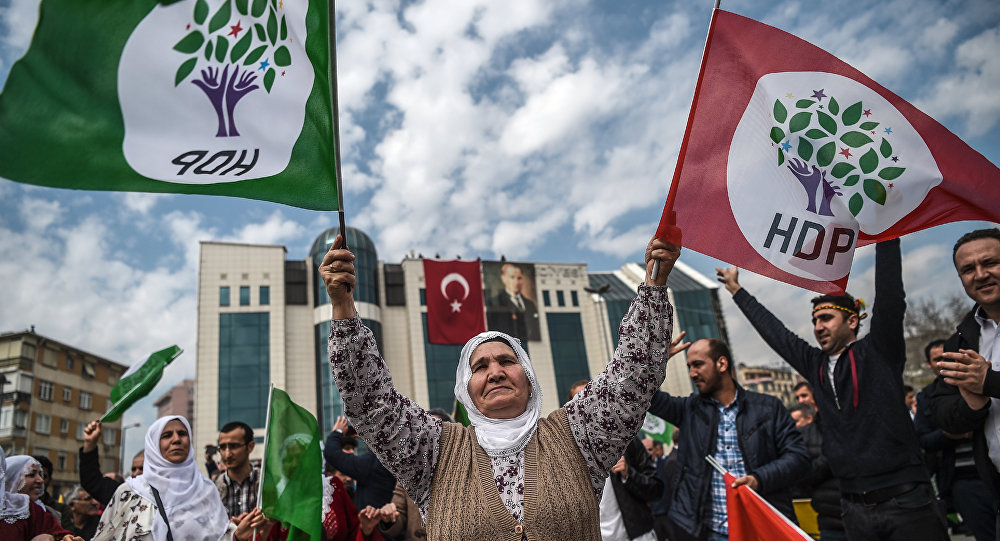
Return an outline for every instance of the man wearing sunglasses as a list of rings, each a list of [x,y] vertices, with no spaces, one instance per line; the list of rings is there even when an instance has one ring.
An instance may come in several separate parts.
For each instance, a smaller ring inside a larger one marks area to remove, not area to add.
[[[255,445],[252,428],[244,422],[234,421],[223,426],[220,433],[218,447],[221,458],[226,467],[225,471],[219,474],[215,480],[221,498],[230,518],[238,517],[256,508],[259,482],[259,472],[250,464],[250,457]]]

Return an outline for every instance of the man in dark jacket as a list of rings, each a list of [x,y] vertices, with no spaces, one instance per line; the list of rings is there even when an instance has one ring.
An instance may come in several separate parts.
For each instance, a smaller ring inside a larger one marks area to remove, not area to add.
[[[383,466],[374,453],[354,454],[344,452],[342,448],[342,442],[348,427],[348,420],[344,417],[338,417],[333,430],[327,438],[324,450],[324,458],[329,466],[354,479],[357,484],[354,501],[357,508],[362,509],[370,505],[378,509],[392,501],[396,481],[392,474]]]
[[[809,401],[799,401],[789,409],[796,422],[796,427],[803,436],[810,459],[810,468],[807,474],[803,476],[792,490],[794,497],[811,499],[811,504],[817,515],[817,523],[820,533],[820,539],[828,541],[846,539],[846,534],[841,517],[840,492],[839,483],[832,473],[827,460],[822,454],[822,436],[818,425],[815,421],[816,413]]]
[[[946,342],[942,356],[946,359],[937,362],[942,380],[931,393],[931,409],[933,420],[941,429],[953,434],[972,433],[973,455],[979,475],[991,489],[996,528],[1000,532],[1000,471],[1000,347],[1000,228],[973,231],[958,240],[953,251],[953,260],[966,293],[976,304],[959,325],[956,332]]]
[[[738,306],[765,342],[813,386],[815,400],[820,413],[823,450],[833,473],[840,481],[844,524],[850,540],[948,539],[944,514],[939,508],[921,454],[912,420],[904,405],[902,374],[906,359],[903,326],[905,299],[901,273],[900,242],[896,239],[876,244],[875,299],[870,334],[857,340],[864,307],[850,295],[816,297],[813,301],[812,317],[815,337],[820,346],[815,348],[790,331],[738,283],[736,268],[717,269],[720,279]]]
[[[687,354],[689,374],[699,392],[686,397],[674,397],[660,390],[654,395],[649,412],[679,427],[684,434],[678,462],[679,470],[668,517],[679,527],[696,536],[724,540],[728,534],[724,478],[704,459],[709,454],[737,478],[733,486],[748,485],[789,518],[795,520],[789,488],[808,468],[808,455],[801,436],[784,406],[777,398],[744,390],[735,382],[729,347],[719,339],[703,339],[692,344]]]

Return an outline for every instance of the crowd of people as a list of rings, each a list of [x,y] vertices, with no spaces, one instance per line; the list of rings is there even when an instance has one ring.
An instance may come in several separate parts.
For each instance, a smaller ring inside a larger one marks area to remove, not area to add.
[[[465,344],[457,363],[455,394],[469,416],[470,426],[454,423],[446,411],[425,409],[396,391],[372,334],[358,319],[351,293],[356,284],[352,255],[337,238],[319,268],[333,306],[328,359],[347,414],[337,419],[323,449],[322,540],[379,540],[556,539],[626,541],[729,539],[725,479],[706,457],[734,476],[731,488],[745,485],[794,522],[793,498],[808,498],[816,514],[820,540],[948,539],[947,513],[955,511],[976,541],[999,540],[1000,448],[1000,367],[1000,228],[965,234],[955,245],[953,258],[962,286],[975,305],[951,337],[929,337],[924,359],[936,378],[920,391],[903,385],[905,300],[899,240],[880,242],[876,248],[875,295],[868,334],[858,337],[868,307],[848,294],[816,296],[810,313],[816,346],[796,336],[740,284],[737,268],[717,268],[719,280],[763,340],[802,377],[790,408],[774,397],[743,389],[736,376],[731,346],[716,337],[684,342],[685,332],[675,336],[666,283],[681,248],[654,238],[646,248],[647,276],[620,327],[619,345],[604,372],[572,385],[563,407],[542,416],[542,388],[520,340],[498,331],[483,332]],[[204,450],[207,476],[198,469],[187,419],[168,415],[151,424],[127,478],[100,472],[98,448],[103,426],[97,420],[86,427],[79,454],[80,483],[60,499],[45,490],[53,468],[45,457],[0,456],[0,539],[14,541],[285,541],[290,531],[264,515],[258,500],[262,478],[250,459],[255,447],[253,428],[237,419],[221,427],[217,442]],[[696,390],[686,397],[660,391],[669,358],[685,350],[689,377]],[[674,425],[671,448],[639,432],[647,411]],[[355,453],[360,437],[370,452]]]

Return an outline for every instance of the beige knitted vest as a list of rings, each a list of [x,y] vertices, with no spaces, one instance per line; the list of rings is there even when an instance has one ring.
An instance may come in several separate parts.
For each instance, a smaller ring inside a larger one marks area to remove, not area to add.
[[[545,540],[601,541],[599,513],[587,466],[571,432],[565,410],[561,408],[539,421],[537,430],[525,449],[524,502],[523,525],[517,523],[505,506],[498,491],[489,457],[478,443],[473,428],[445,422],[442,433],[438,463],[432,483],[431,495],[427,516],[427,540],[432,541],[501,540],[520,541],[524,532],[528,541]]]

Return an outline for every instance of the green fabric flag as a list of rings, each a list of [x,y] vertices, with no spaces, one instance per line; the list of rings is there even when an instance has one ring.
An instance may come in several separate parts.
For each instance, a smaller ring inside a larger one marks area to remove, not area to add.
[[[309,2],[269,0],[106,0],[102,1],[42,0],[38,25],[26,54],[13,65],[0,95],[0,176],[22,183],[76,189],[203,194],[267,200],[315,210],[338,210],[331,83],[329,12],[327,0]]]
[[[154,352],[143,361],[135,363],[126,371],[110,392],[110,399],[113,405],[102,418],[102,422],[116,422],[130,406],[143,397],[149,394],[162,377],[164,368],[184,351],[174,344],[173,346]]]
[[[661,442],[667,445],[672,444],[673,426],[661,418],[653,415],[647,412],[641,431],[653,439]]]
[[[470,426],[471,422],[469,419],[468,414],[463,404],[456,399],[455,402],[454,415],[453,415],[455,422],[462,424],[464,426]]]
[[[321,537],[323,483],[322,458],[320,447],[321,436],[315,417],[306,410],[294,403],[283,390],[272,388],[265,446],[261,506],[266,517],[279,521],[289,532],[288,541],[306,540],[319,541]]]

